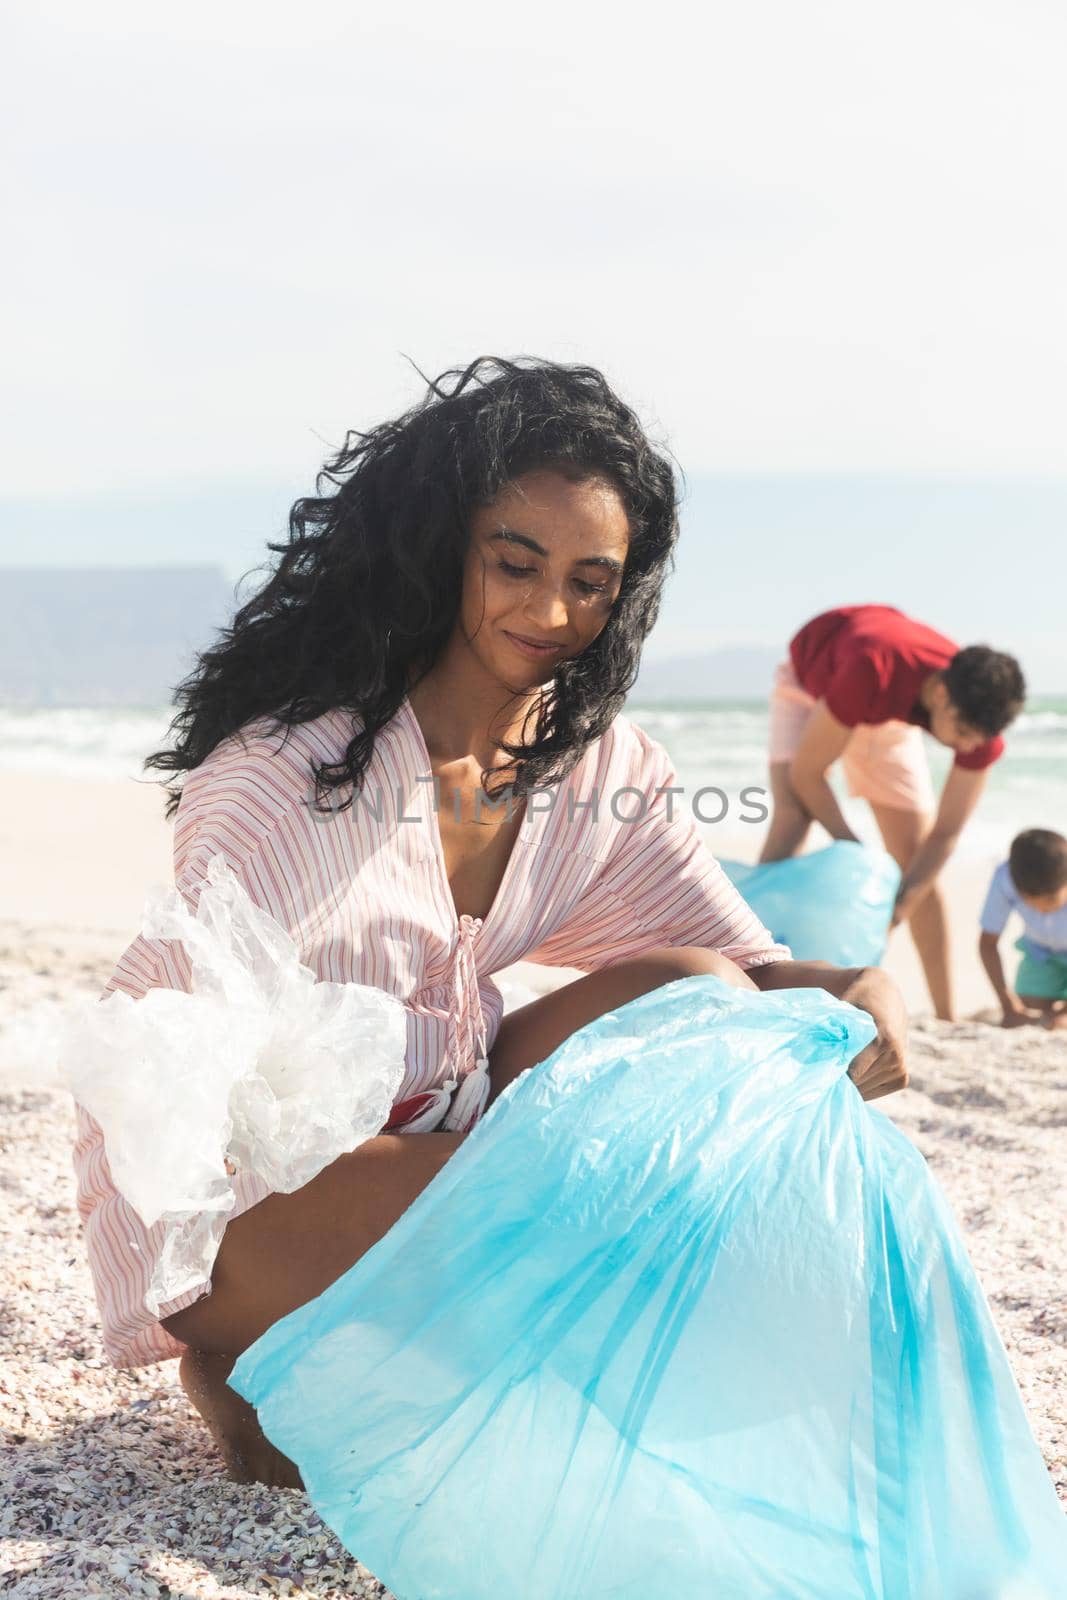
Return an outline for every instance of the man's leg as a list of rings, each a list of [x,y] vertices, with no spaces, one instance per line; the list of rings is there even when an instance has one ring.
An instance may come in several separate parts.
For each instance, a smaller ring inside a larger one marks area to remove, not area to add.
[[[955,1015],[947,905],[939,884],[935,882],[909,921],[910,931],[920,958],[936,1015],[943,1020],[955,1020]],[[893,808],[871,801],[871,806],[886,848],[904,872],[933,822],[932,814]]]
[[[788,775],[790,765],[816,701],[800,687],[790,661],[785,659],[777,666],[770,704],[769,743],[768,757],[772,802],[771,822],[759,858],[760,864],[788,858],[798,853],[804,845],[812,819],[792,789]]]

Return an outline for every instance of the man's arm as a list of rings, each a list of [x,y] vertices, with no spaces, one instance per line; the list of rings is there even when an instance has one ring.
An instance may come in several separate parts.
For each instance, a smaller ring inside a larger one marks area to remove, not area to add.
[[[750,967],[747,974],[760,990],[806,987],[819,987],[869,1013],[878,1027],[877,1037],[856,1056],[849,1066],[849,1073],[864,1100],[876,1098],[907,1086],[907,1058],[908,1017],[903,997],[896,983],[878,967],[842,968],[820,961],[781,961]]]
[[[891,925],[895,926],[912,915],[934,882],[955,848],[964,825],[974,810],[987,781],[988,769],[972,770],[953,765],[946,779],[934,825],[919,847],[904,873],[897,894]]]
[[[819,821],[834,840],[856,840],[856,836],[846,822],[826,776],[827,770],[842,753],[853,730],[836,719],[823,701],[819,701],[807,722],[800,744],[789,767],[789,784],[803,808],[814,820]]]

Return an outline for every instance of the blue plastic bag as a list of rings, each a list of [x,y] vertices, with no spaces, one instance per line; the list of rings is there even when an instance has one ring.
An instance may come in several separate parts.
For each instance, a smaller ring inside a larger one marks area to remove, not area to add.
[[[429,1186],[380,1242],[322,1295],[275,1324],[239,1358],[229,1382],[256,1407],[266,1435],[299,1466],[313,1505],[348,1548],[402,1600],[1053,1600],[1065,1594],[1067,1528],[988,1310],[949,1211],[920,1154],[883,1114],[861,1100],[846,1067],[875,1032],[868,1015],[815,989],[755,993],[703,975],[674,981],[590,1023],[508,1087]]]
[[[841,966],[875,965],[882,959],[901,873],[897,863],[886,852],[854,841],[836,841],[825,848],[775,862],[756,865],[720,859],[721,866],[777,941],[787,944],[795,960],[822,960]]]

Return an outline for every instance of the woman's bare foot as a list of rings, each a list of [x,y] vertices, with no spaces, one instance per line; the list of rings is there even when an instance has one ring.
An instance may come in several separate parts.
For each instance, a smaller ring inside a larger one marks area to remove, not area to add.
[[[303,1481],[295,1464],[268,1441],[259,1424],[254,1408],[225,1382],[237,1361],[235,1356],[213,1354],[190,1348],[181,1357],[179,1367],[180,1380],[187,1396],[203,1419],[217,1444],[231,1480],[241,1483],[259,1482],[273,1487],[304,1488]]]

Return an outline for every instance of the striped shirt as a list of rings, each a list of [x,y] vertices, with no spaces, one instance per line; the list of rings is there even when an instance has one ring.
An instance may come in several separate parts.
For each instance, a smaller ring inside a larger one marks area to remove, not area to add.
[[[666,795],[678,778],[665,748],[621,714],[560,783],[531,792],[497,895],[486,917],[458,916],[446,873],[426,742],[408,698],[377,736],[362,788],[349,809],[316,816],[311,763],[338,763],[359,725],[351,711],[334,710],[283,733],[263,718],[222,743],[186,777],[174,825],[174,883],[194,912],[209,859],[220,852],[251,899],[284,926],[317,979],[375,985],[401,1000],[407,1015],[405,1073],[386,1128],[406,1132],[474,1125],[489,1093],[484,1067],[503,1015],[503,999],[491,975],[520,960],[593,972],[659,945],[698,945],[719,950],[743,968],[790,958],[740,897],[703,841],[684,794]],[[162,1220],[149,1229],[113,1185],[99,1124],[78,1104],[74,1156],[78,1204],[109,1360],[123,1368],[179,1356],[185,1349],[143,1305],[167,1227]],[[191,990],[189,961],[181,943],[137,936],[124,952],[100,997],[118,989],[137,999],[156,986]],[[237,1171],[234,1217],[272,1192],[252,1171]],[[158,1316],[169,1316],[210,1290],[207,1280],[162,1305]]]

